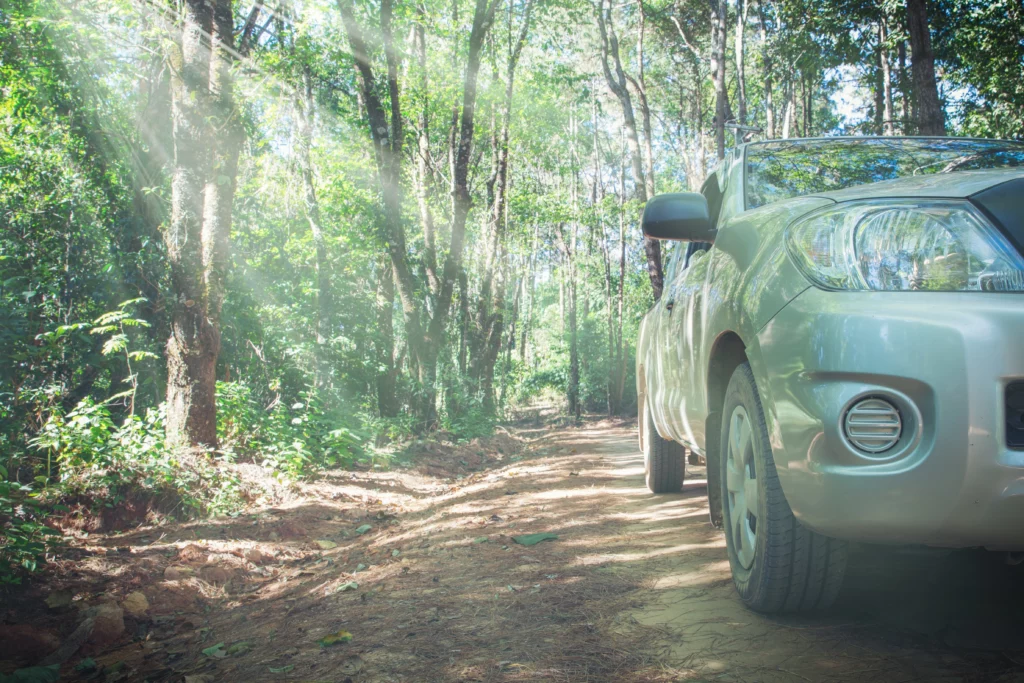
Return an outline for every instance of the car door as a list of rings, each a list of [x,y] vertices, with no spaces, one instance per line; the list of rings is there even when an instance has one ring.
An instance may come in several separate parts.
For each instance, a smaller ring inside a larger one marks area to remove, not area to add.
[[[672,373],[673,360],[671,356],[671,327],[672,304],[671,291],[677,279],[678,267],[684,256],[685,245],[677,242],[662,242],[663,246],[668,247],[663,253],[664,271],[665,277],[662,297],[655,305],[653,316],[656,327],[651,331],[654,336],[653,351],[650,355],[653,367],[647,368],[648,396],[657,423],[663,430],[670,429],[671,415],[667,411],[673,386]]]
[[[685,245],[685,254],[679,265],[679,272],[672,293],[674,302],[665,332],[672,342],[665,347],[671,350],[671,357],[664,362],[672,368],[671,391],[666,401],[666,412],[671,418],[671,429],[673,438],[690,446],[702,449],[704,441],[704,421],[706,411],[704,385],[705,372],[700,363],[702,344],[704,340],[705,313],[704,294],[709,273],[711,243],[692,242]],[[721,211],[723,196],[719,173],[715,172],[706,180],[701,191],[708,201],[710,217],[716,223]]]

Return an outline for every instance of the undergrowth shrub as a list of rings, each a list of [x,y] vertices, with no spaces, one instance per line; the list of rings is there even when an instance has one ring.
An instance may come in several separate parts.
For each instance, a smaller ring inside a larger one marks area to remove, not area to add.
[[[33,486],[7,480],[9,471],[0,464],[0,586],[21,583],[23,574],[34,572],[44,560],[46,554],[56,543],[60,534],[44,524],[50,512],[41,502]]]
[[[363,444],[368,439],[358,426],[359,418],[345,408],[344,403],[314,391],[305,392],[299,399],[290,403],[277,399],[266,409],[254,399],[251,388],[240,382],[217,382],[218,432],[224,451],[254,460],[280,477],[295,479],[326,467],[345,467],[370,456]]]
[[[48,473],[45,479],[48,485],[42,495],[48,499],[75,499],[92,501],[107,508],[115,508],[130,496],[141,496],[177,501],[177,509],[183,515],[218,514],[236,509],[244,503],[238,477],[222,466],[221,459],[215,453],[197,457],[185,450],[168,448],[164,443],[163,410],[149,409],[144,417],[130,414],[117,426],[108,406],[86,399],[65,416],[55,410],[30,444],[47,453]]]
[[[444,430],[451,433],[458,439],[468,440],[491,435],[497,422],[497,416],[483,407],[481,400],[474,398],[464,398],[457,412],[446,411],[442,416],[441,425]]]

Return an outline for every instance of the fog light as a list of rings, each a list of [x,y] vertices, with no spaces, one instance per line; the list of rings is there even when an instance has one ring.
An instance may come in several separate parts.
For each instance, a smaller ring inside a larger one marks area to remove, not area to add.
[[[871,397],[860,400],[849,409],[844,420],[844,435],[856,449],[869,454],[880,454],[894,447],[899,441],[902,431],[902,420],[899,412],[893,404],[882,398]]]

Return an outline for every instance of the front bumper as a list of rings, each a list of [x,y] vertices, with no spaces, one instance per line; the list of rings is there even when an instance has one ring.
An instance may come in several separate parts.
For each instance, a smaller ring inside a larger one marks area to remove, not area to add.
[[[1004,397],[1006,384],[1024,378],[1024,296],[1012,294],[908,292],[904,293],[825,292],[811,287],[787,305],[758,334],[760,361],[755,369],[766,412],[773,451],[782,488],[798,520],[829,536],[873,542],[916,543],[948,547],[985,547],[1002,550],[1024,550],[1024,452],[1006,446]],[[851,402],[866,396],[883,396],[898,406],[905,423],[902,441],[890,452],[874,458],[861,455],[842,435],[841,421]]]

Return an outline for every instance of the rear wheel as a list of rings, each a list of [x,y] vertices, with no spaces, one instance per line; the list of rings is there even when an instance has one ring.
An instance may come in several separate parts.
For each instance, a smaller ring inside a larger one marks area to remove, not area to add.
[[[734,371],[726,392],[723,414],[720,463],[724,522],[729,560],[735,585],[744,603],[753,610],[769,613],[825,609],[836,600],[845,572],[847,559],[847,543],[811,531],[800,524],[793,515],[780,486],[771,450],[763,411],[749,364],[743,363]]]
[[[645,477],[648,488],[654,493],[671,493],[681,491],[685,474],[684,463],[685,450],[681,444],[662,438],[655,427],[649,406],[645,406],[642,428],[643,432],[643,448],[645,467]]]

